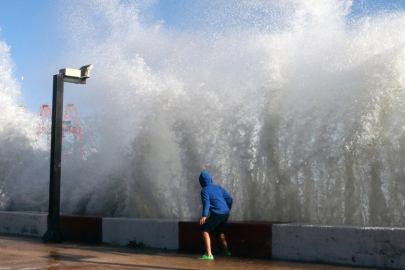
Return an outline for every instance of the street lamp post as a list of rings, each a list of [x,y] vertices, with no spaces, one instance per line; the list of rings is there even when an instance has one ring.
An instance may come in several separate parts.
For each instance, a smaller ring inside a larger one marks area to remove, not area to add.
[[[63,238],[60,229],[60,197],[61,175],[61,163],[62,141],[63,98],[64,82],[80,84],[86,84],[86,79],[90,77],[90,70],[92,69],[93,65],[82,66],[80,69],[61,69],[59,74],[53,75],[53,89],[52,112],[51,150],[50,157],[50,175],[49,198],[48,229],[41,239],[45,242],[62,242]]]

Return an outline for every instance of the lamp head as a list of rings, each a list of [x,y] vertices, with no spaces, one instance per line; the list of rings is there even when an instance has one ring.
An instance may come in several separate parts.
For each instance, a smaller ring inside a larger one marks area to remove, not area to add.
[[[68,68],[62,69],[60,70],[60,74],[64,75],[66,77],[81,78],[81,79],[90,77],[90,71],[93,67],[93,63],[89,65],[83,66],[79,69],[72,69]]]
[[[90,76],[90,72],[94,65],[92,64],[84,66],[83,66],[79,69],[81,72],[81,78],[86,77],[84,78],[89,78]]]

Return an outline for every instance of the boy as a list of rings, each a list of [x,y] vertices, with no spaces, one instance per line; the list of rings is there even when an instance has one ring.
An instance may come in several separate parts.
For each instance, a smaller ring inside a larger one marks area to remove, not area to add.
[[[212,183],[212,179],[208,172],[202,171],[199,177],[199,181],[202,188],[201,195],[203,208],[202,217],[199,221],[199,224],[202,225],[202,233],[207,253],[198,259],[208,260],[212,260],[214,259],[211,252],[211,244],[209,232],[214,231],[219,238],[223,248],[223,250],[226,255],[231,255],[228,249],[225,236],[222,232],[229,217],[229,213],[233,202],[232,197],[221,187]],[[207,220],[208,211],[211,215]]]

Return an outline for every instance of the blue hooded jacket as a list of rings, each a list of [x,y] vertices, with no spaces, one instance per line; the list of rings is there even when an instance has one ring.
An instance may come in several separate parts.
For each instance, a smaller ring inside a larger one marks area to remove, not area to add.
[[[207,217],[209,211],[212,214],[225,214],[230,212],[232,205],[233,200],[231,196],[221,187],[212,183],[212,179],[209,173],[205,171],[202,171],[199,177],[199,181],[202,188],[203,188],[201,192],[201,196],[203,207],[202,217]]]

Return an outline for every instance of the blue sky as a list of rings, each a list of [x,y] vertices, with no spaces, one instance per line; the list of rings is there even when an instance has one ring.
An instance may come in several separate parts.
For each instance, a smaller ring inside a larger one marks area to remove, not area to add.
[[[15,79],[20,82],[22,95],[20,101],[30,111],[36,113],[43,103],[51,103],[52,87],[52,75],[57,73],[59,64],[66,49],[66,42],[60,29],[61,21],[57,19],[61,17],[60,1],[51,0],[15,0],[11,1],[0,0],[0,40],[4,41],[11,47],[10,52],[15,65],[13,72]],[[162,0],[156,2],[147,19],[151,22],[165,20],[165,27],[183,30],[189,27],[189,21],[183,19],[188,16],[188,10],[201,3],[201,1],[185,0]],[[360,16],[369,15],[384,9],[395,10],[405,10],[405,0],[354,0],[352,16]],[[65,94],[65,102],[69,102],[69,96]]]
[[[14,77],[20,82],[22,94],[21,101],[31,111],[37,111],[42,104],[51,100],[48,95],[52,93],[52,80],[50,75],[45,73],[46,69],[58,56],[59,51],[63,48],[63,41],[57,34],[55,26],[52,22],[55,21],[53,10],[55,10],[56,1],[30,1],[17,0],[13,1],[0,1],[0,40],[5,41],[10,48],[11,56],[15,64],[14,69]],[[48,88],[50,91],[43,91]]]

